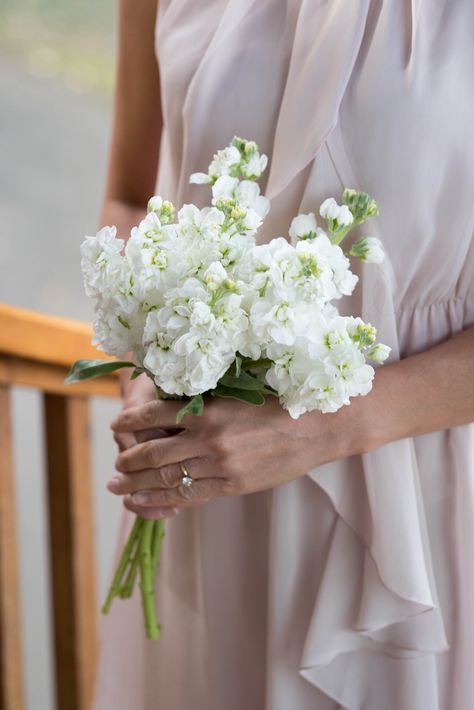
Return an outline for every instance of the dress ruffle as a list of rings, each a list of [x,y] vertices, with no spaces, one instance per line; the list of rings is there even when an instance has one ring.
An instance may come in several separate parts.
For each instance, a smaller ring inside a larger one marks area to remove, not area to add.
[[[473,493],[462,495],[474,475],[468,452],[473,450],[472,433],[453,429],[442,439],[443,452],[450,451],[449,465],[433,465],[433,453],[422,460],[424,443],[411,439],[398,441],[366,454],[334,462],[309,472],[306,478],[268,496],[271,524],[269,550],[270,584],[260,592],[269,596],[267,653],[276,661],[268,666],[267,708],[290,708],[282,696],[283,671],[290,671],[311,695],[310,708],[319,690],[347,710],[431,710],[448,707],[437,672],[437,655],[450,648],[441,610],[443,590],[436,585],[434,548],[423,487],[436,467],[436,476],[452,476],[457,538],[450,548],[461,557],[454,560],[456,600],[464,600],[463,613],[470,607],[471,578],[463,571],[465,540],[474,537]],[[418,49],[417,29],[422,0],[400,0],[402,6],[370,0],[289,0],[207,0],[205,14],[196,0],[163,0],[160,4],[156,51],[168,75],[163,82],[165,125],[158,190],[179,204],[186,198],[198,202],[201,194],[187,184],[188,173],[205,168],[201,161],[237,133],[255,139],[272,158],[266,191],[278,216],[279,201],[287,219],[293,199],[314,204],[314,197],[325,197],[326,182],[364,189],[346,152],[340,129],[340,109],[354,73],[361,71],[382,7],[389,7],[401,24],[393,28],[389,11],[378,43],[402,29],[404,36],[388,56],[410,82]],[[422,350],[474,323],[474,301],[463,298],[473,268],[455,283],[462,293],[442,303],[409,307],[411,280],[400,289],[400,270],[392,266],[389,253],[400,245],[395,238],[402,218],[397,215],[392,221],[388,257],[381,267],[361,266],[364,275],[348,308],[379,327],[379,339],[392,347],[392,360],[412,354],[412,347]],[[190,670],[189,686],[205,693],[208,666],[200,656],[198,668],[193,667],[193,657],[204,647],[217,600],[205,617],[206,584],[213,585],[212,567],[199,571],[204,553],[196,543],[189,554],[193,561],[188,568],[174,563],[187,557],[187,544],[196,534],[197,522],[191,514],[176,522],[169,537],[162,571],[162,618],[177,618],[180,638],[193,638],[191,651],[171,635],[165,653],[178,664],[185,653]],[[214,525],[205,542],[248,533],[249,506],[256,505],[252,553],[267,530],[254,496],[246,500],[220,501],[212,513],[201,513],[202,527]],[[322,567],[302,591],[292,587],[303,580],[294,573],[300,560],[280,559],[282,546],[287,556],[323,528],[320,520],[299,519],[308,512],[299,496],[306,487],[325,493],[316,497],[326,521]],[[278,625],[305,625],[298,636],[296,665],[289,651],[284,664],[272,646]],[[228,584],[226,604],[249,569],[257,571],[266,551],[248,568],[248,549],[224,569],[236,585]],[[169,707],[180,708],[188,691],[167,678]],[[235,95],[253,102],[250,112],[229,93],[221,95],[225,80],[239,84]],[[459,691],[449,688],[451,707],[465,708],[465,677]],[[281,619],[288,609],[287,599],[305,601],[298,618]],[[472,248],[461,225],[456,253]],[[293,526],[296,546],[284,548],[286,526]],[[308,173],[295,191],[293,185],[314,168],[321,171],[312,185]],[[147,648],[150,668],[162,658]],[[219,557],[220,566],[228,564],[225,551],[232,548],[230,540]],[[221,120],[208,119],[209,108],[225,114]],[[180,67],[182,42],[186,42],[186,68]],[[255,79],[249,67],[256,58],[260,63]],[[383,239],[380,225],[370,224],[371,232]],[[463,657],[468,658],[471,645],[465,641]],[[239,619],[233,628],[236,636],[241,632]],[[268,85],[261,87],[260,76],[268,77]],[[261,107],[265,120],[255,120]],[[282,589],[291,587],[284,602]],[[255,661],[255,673],[264,673]]]

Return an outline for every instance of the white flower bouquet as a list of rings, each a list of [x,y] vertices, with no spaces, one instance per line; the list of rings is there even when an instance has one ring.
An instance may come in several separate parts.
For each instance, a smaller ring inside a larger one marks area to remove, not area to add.
[[[375,371],[367,361],[383,362],[391,349],[376,341],[376,328],[357,317],[341,316],[333,302],[352,293],[359,278],[351,272],[349,256],[378,263],[384,258],[381,244],[376,238],[359,238],[346,253],[340,246],[351,229],[378,213],[378,204],[365,193],[345,189],[340,206],[333,198],[326,199],[318,210],[326,226],[319,226],[314,213],[297,215],[290,224],[289,239],[279,237],[257,246],[255,236],[269,209],[269,201],[261,195],[257,181],[268,163],[254,142],[235,137],[229,146],[217,152],[206,173],[193,173],[190,182],[212,186],[212,205],[202,209],[187,203],[176,214],[174,205],[158,196],[150,198],[146,217],[132,231],[127,243],[117,237],[115,227],[104,227],[93,237],[87,237],[82,245],[82,264],[86,293],[95,301],[94,344],[119,360],[76,361],[66,382],[76,382],[126,367],[132,368],[132,378],[144,373],[153,379],[159,397],[184,399],[176,423],[186,415],[201,415],[208,397],[229,397],[262,406],[267,396],[275,396],[294,419],[309,411],[334,412],[355,396],[369,393]],[[159,638],[154,601],[154,582],[164,530],[163,522],[136,518],[103,608],[106,614],[114,597],[130,597],[139,573],[147,637]],[[119,359],[131,352],[130,360]]]

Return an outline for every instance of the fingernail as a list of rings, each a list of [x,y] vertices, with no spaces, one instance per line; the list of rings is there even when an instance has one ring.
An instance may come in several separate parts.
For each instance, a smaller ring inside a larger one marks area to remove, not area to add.
[[[178,510],[177,508],[173,508],[165,507],[163,508],[157,508],[155,509],[156,513],[160,515],[162,517],[171,517],[177,514]]]
[[[150,494],[144,491],[141,491],[136,493],[132,495],[132,499],[135,504],[139,504],[139,505],[148,503],[150,499]]]
[[[117,477],[113,478],[107,482],[106,486],[108,490],[114,493],[118,492],[120,485],[120,479]]]

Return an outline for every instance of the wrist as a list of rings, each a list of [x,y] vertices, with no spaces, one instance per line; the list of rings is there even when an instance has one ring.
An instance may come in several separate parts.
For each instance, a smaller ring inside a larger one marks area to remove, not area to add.
[[[327,436],[333,437],[332,449],[336,453],[334,459],[344,458],[355,455],[367,453],[405,435],[400,431],[396,430],[395,423],[400,420],[395,411],[396,403],[400,400],[391,396],[390,392],[393,386],[393,372],[388,372],[389,365],[378,369],[375,375],[372,390],[366,395],[353,398],[348,406],[344,406],[334,414],[322,414],[323,421],[326,425]]]

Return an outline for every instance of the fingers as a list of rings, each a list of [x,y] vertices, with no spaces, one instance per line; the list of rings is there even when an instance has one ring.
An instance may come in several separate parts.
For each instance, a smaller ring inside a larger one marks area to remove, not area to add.
[[[120,474],[107,483],[107,488],[113,493],[119,495],[124,495],[130,493],[134,493],[143,489],[161,488],[161,489],[178,487],[180,485],[184,474],[179,464],[172,464],[154,469],[148,469],[130,474]],[[210,476],[210,472],[203,459],[193,458],[195,459],[189,459],[184,462],[189,475],[195,480]]]
[[[212,478],[207,478],[194,481],[191,486],[184,486],[180,485],[174,488],[168,489],[157,489],[141,490],[133,495],[127,494],[124,498],[124,505],[129,509],[140,514],[148,508],[172,507],[176,506],[181,507],[185,507],[199,505],[208,502],[210,498],[225,494],[225,483],[222,479]]]
[[[166,430],[158,428],[145,429],[147,430],[138,431],[132,435],[136,438],[136,443],[142,443],[154,439],[158,439],[170,436]]]
[[[137,444],[156,438],[163,438],[169,435],[165,430],[159,429],[149,429],[134,433],[130,432],[114,432],[113,437],[118,446],[120,452],[128,449]]]
[[[125,451],[127,449],[137,444],[137,438],[134,433],[126,432],[121,432],[119,433],[114,433],[114,439],[119,448],[119,452]]]
[[[114,432],[130,432],[159,427],[163,429],[169,429],[178,428],[176,421],[176,416],[178,412],[184,405],[182,401],[166,400],[167,401],[156,400],[137,406],[128,408],[121,411],[113,421],[111,427]],[[180,429],[184,427],[179,426]]]
[[[134,446],[120,453],[116,460],[116,469],[122,473],[129,473],[141,471],[145,469],[149,469],[162,468],[171,464],[177,464],[181,461],[198,457],[201,452],[197,450],[198,442],[189,437],[184,432],[174,436],[151,440],[143,443],[138,443]]]
[[[176,516],[179,511],[177,507],[163,507],[159,508],[151,507],[146,508],[134,504],[129,500],[130,496],[126,496],[123,501],[124,507],[143,518],[147,519],[154,520]]]

